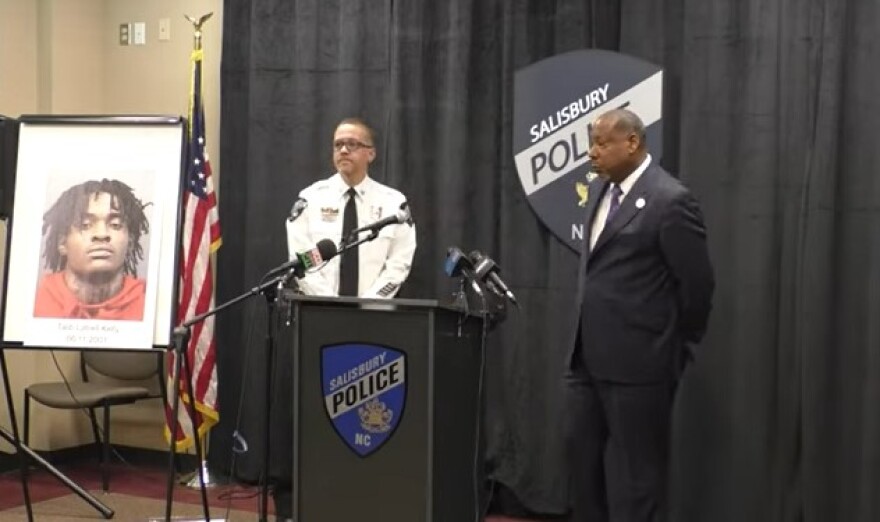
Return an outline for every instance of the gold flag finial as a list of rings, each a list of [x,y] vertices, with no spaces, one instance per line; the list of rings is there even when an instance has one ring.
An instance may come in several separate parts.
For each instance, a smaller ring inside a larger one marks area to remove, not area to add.
[[[202,46],[201,38],[202,34],[201,29],[202,25],[211,17],[213,13],[211,12],[204,15],[197,19],[194,17],[188,15],[184,15],[187,20],[193,25],[194,29],[194,50],[200,50]]]

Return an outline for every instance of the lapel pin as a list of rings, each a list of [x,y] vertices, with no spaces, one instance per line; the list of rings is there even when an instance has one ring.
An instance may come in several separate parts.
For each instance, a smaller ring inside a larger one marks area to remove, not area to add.
[[[635,203],[635,205],[637,209],[641,209],[645,206],[646,202],[644,198],[643,197],[639,197]]]

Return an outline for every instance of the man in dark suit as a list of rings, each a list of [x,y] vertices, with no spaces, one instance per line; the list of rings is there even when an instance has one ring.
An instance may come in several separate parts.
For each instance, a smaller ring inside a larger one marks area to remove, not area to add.
[[[686,188],[656,163],[646,149],[644,123],[632,112],[618,108],[601,115],[591,127],[589,153],[593,171],[599,175],[589,186],[583,246],[579,265],[575,323],[566,374],[569,426],[567,434],[572,476],[572,522],[653,522],[666,520],[667,477],[671,415],[677,383],[692,352],[705,332],[715,283],[707,249],[705,229],[698,203]]]

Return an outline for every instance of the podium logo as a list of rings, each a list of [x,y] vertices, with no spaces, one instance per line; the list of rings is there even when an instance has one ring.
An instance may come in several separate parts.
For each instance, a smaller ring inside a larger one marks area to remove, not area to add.
[[[601,50],[581,50],[558,55],[524,67],[515,73],[514,106],[512,141],[516,170],[531,207],[550,231],[571,248],[578,252],[584,237],[585,208],[590,196],[588,184],[592,179],[589,162],[589,130],[593,121],[604,112],[616,108],[627,108],[640,116],[647,128],[647,143],[654,159],[659,161],[662,151],[662,70],[653,64],[622,54]]]
[[[321,359],[322,385],[325,410],[335,431],[351,450],[361,457],[366,457],[380,449],[393,435],[401,420],[406,400],[406,355],[401,351],[380,345],[356,343],[322,346]]]

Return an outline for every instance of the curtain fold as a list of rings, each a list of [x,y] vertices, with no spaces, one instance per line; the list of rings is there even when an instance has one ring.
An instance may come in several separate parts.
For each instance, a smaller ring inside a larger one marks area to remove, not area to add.
[[[561,378],[577,255],[555,239],[530,210],[514,168],[511,141],[514,71],[544,58],[583,47],[618,50],[664,67],[664,137],[661,163],[681,177],[702,202],[718,284],[709,333],[680,387],[673,439],[672,521],[872,521],[880,519],[880,325],[880,184],[876,180],[880,162],[874,121],[880,116],[878,55],[880,6],[854,0],[655,0],[452,0],[441,2],[422,0],[227,0],[224,4],[220,199],[225,245],[218,260],[218,299],[227,299],[252,287],[266,270],[286,260],[283,220],[300,189],[332,172],[330,142],[335,122],[348,115],[364,116],[377,130],[377,157],[370,174],[407,194],[418,226],[419,246],[404,296],[444,299],[455,289],[441,269],[447,247],[477,248],[494,256],[521,304],[493,334],[489,353],[486,398],[487,474],[508,493],[497,509],[558,515],[567,509],[567,471],[561,449]],[[249,450],[236,456],[237,475],[251,481],[259,475],[262,446],[265,304],[257,297],[218,320],[221,423],[214,431],[210,460],[218,469],[230,469],[234,431],[247,439]],[[281,331],[276,366],[288,364]]]

